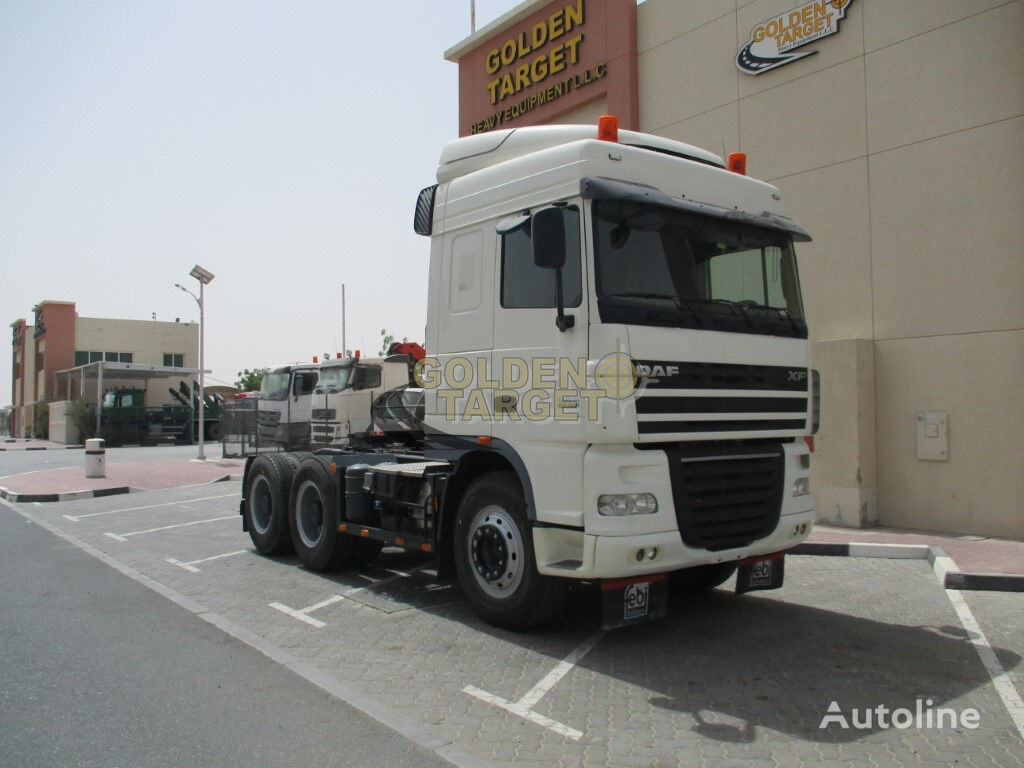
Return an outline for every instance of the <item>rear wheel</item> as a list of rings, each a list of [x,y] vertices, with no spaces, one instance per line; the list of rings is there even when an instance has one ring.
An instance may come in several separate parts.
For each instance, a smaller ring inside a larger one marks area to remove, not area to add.
[[[257,551],[265,555],[274,555],[286,553],[292,548],[288,524],[288,502],[293,468],[280,456],[271,454],[259,456],[253,461],[248,474],[244,511],[246,527]]]
[[[312,570],[319,571],[329,570],[353,562],[356,541],[352,537],[338,533],[338,511],[337,484],[328,472],[327,462],[312,455],[300,464],[292,481],[288,516],[292,541],[296,552],[304,564]]]
[[[540,625],[550,620],[563,605],[566,592],[565,580],[542,576],[537,570],[531,534],[526,518],[523,493],[516,479],[510,473],[496,472],[482,476],[471,483],[460,504],[455,526],[455,560],[460,583],[467,600],[475,612],[487,622],[504,628],[523,630]]]

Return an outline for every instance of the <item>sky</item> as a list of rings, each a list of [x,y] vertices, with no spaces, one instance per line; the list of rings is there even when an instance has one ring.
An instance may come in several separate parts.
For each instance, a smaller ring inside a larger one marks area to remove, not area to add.
[[[21,317],[32,323],[32,306],[45,299],[76,302],[79,316],[198,321],[198,306],[173,284],[198,289],[188,272],[198,263],[215,275],[205,295],[207,381],[234,383],[237,372],[341,350],[341,284],[346,284],[347,347],[377,352],[381,329],[422,343],[425,323],[429,241],[411,232],[417,191],[433,182],[441,147],[457,135],[457,65],[443,60],[443,52],[470,34],[470,0],[372,2],[235,0],[165,1],[0,0],[0,318],[5,326]],[[478,29],[519,4],[514,0],[476,0]],[[0,405],[11,403],[11,355],[7,351],[0,366]]]

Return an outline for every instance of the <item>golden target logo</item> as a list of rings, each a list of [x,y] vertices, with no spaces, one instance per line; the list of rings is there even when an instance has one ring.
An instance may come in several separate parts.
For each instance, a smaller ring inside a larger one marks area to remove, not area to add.
[[[837,33],[841,22],[854,0],[811,0],[754,26],[746,43],[737,54],[736,62],[739,69],[748,74],[756,75],[811,55],[818,51],[791,52],[801,47]]]

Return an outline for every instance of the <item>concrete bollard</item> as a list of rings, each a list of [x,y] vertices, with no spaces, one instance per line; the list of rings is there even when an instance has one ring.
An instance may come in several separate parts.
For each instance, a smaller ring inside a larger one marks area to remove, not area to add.
[[[96,438],[95,439],[89,439],[85,441],[85,449],[86,459],[85,474],[86,478],[105,478],[105,440]]]

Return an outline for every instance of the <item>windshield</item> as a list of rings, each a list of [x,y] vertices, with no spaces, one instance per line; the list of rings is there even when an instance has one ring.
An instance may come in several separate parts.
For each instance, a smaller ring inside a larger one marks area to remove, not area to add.
[[[269,400],[286,400],[289,394],[290,374],[288,371],[273,371],[264,375],[261,387],[261,398]]]
[[[317,389],[330,390],[344,390],[348,385],[354,365],[350,363],[345,365],[327,366],[322,367],[317,385]]]
[[[599,309],[602,322],[682,327],[807,338],[791,235],[741,223],[642,203],[601,200],[594,202],[595,238],[595,263]]]

